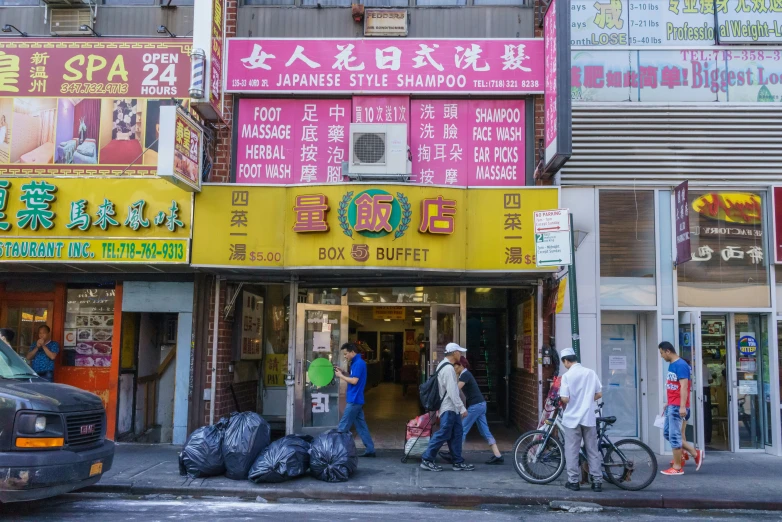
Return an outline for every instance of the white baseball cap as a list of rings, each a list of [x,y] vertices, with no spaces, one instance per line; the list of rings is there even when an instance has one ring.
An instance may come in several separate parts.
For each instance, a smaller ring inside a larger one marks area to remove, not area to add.
[[[560,353],[560,358],[563,358],[567,356],[574,356],[576,355],[574,349],[570,347],[569,347],[562,349]]]
[[[456,351],[465,352],[466,354],[467,350],[467,349],[460,346],[456,343],[451,342],[453,343],[448,343],[445,348],[445,353],[452,353]]]

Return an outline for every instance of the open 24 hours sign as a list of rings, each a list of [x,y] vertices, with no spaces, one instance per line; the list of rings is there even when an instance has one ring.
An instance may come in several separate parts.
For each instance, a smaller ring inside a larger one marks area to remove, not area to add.
[[[32,178],[0,178],[0,262],[46,263],[51,262],[90,263],[130,263],[151,264],[188,262],[192,209],[192,195],[163,180],[72,179]]]

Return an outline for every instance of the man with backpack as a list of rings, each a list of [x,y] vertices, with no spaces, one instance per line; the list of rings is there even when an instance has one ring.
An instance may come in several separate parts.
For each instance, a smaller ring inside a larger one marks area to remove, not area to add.
[[[427,411],[437,410],[440,421],[440,428],[431,438],[427,448],[423,455],[420,467],[426,470],[439,472],[444,469],[435,463],[434,459],[443,445],[447,442],[452,456],[452,470],[457,471],[471,471],[475,469],[473,465],[465,464],[462,455],[462,441],[463,433],[462,418],[467,417],[467,411],[460,397],[456,373],[453,366],[460,361],[461,355],[468,350],[455,343],[448,343],[445,348],[445,359],[440,362],[434,375],[421,388],[420,392],[423,405]]]

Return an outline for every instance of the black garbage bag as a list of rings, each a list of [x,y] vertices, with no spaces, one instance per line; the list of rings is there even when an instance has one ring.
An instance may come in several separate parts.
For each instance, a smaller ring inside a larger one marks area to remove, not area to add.
[[[248,478],[248,473],[250,468],[260,454],[270,444],[270,425],[255,412],[245,412],[232,415],[223,439],[222,452],[226,468],[225,477],[236,480],[244,480]]]
[[[214,425],[198,428],[191,434],[179,457],[180,474],[189,476],[193,478],[200,478],[221,475],[226,471],[222,451],[222,446],[225,430],[229,422],[229,418],[224,418]]]
[[[317,479],[328,482],[343,482],[348,480],[358,467],[358,461],[355,444],[351,433],[333,429],[319,435],[313,442],[310,449],[310,467],[312,475]]]
[[[271,443],[261,454],[250,469],[248,478],[252,481],[258,483],[277,483],[306,474],[310,464],[309,450],[313,439],[308,436],[288,435]]]

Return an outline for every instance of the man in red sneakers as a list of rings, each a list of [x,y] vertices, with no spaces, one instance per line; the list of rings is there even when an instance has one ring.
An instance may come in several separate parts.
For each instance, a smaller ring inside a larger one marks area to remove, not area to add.
[[[678,356],[673,345],[666,341],[659,344],[660,355],[669,364],[666,381],[667,403],[665,410],[665,418],[664,435],[672,447],[674,459],[671,468],[660,472],[665,475],[684,475],[682,455],[683,448],[694,457],[696,465],[696,471],[700,469],[703,462],[704,450],[696,450],[693,445],[683,440],[683,419],[689,418],[691,371],[690,366]]]

